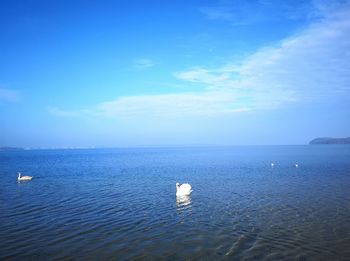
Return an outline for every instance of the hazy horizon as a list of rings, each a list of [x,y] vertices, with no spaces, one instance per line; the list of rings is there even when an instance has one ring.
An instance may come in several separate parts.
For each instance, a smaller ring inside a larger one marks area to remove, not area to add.
[[[339,146],[350,145],[348,144],[312,144],[306,143],[304,144],[255,144],[245,145],[223,144],[168,144],[156,145],[152,144],[146,145],[121,146],[106,146],[102,147],[96,146],[72,146],[50,147],[25,147],[5,146],[1,146],[0,150],[4,149],[8,149],[33,150],[90,150],[98,149],[96,150],[123,149],[150,149],[157,148],[161,149],[182,148],[223,148],[228,147],[226,148],[235,147],[276,147],[311,146]]]
[[[303,145],[318,137],[350,137],[350,1],[330,1],[321,0],[299,1],[181,1],[162,3],[155,1],[19,1],[3,1],[0,5],[0,32],[3,40],[0,44],[1,62],[0,69],[0,147],[60,148],[65,147],[132,147],[279,145]]]

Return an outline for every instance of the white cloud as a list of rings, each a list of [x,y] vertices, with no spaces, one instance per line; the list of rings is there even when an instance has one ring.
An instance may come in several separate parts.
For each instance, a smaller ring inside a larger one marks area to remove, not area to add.
[[[312,25],[300,34],[285,40],[281,42],[278,46],[264,49],[254,54],[244,61],[238,69],[235,65],[231,72],[239,73],[243,79],[242,84],[246,86],[259,89],[282,90],[292,90],[295,94],[295,98],[302,99],[336,94],[335,90],[348,89],[350,81],[350,51],[350,14],[348,7],[347,12]]]
[[[199,86],[202,90],[195,92],[185,92],[156,95],[148,95],[120,97],[114,100],[103,102],[88,110],[70,113],[56,109],[51,112],[57,115],[65,116],[77,113],[81,115],[92,115],[99,117],[131,118],[138,119],[148,117],[159,117],[208,116],[223,115],[248,111],[274,109],[293,102],[350,97],[350,10],[349,5],[344,5],[341,11],[327,15],[321,20],[312,24],[300,33],[282,41],[274,46],[266,47],[251,55],[239,63],[228,63],[217,68],[205,68],[198,66],[189,70],[174,73],[175,77],[185,82]],[[144,67],[150,67],[154,63],[143,61]]]
[[[16,102],[20,100],[20,95],[18,91],[10,89],[4,88],[0,88],[0,101],[11,102]]]
[[[206,18],[213,20],[220,20],[228,22],[234,25],[244,25],[258,23],[268,21],[275,21],[288,19],[291,20],[296,20],[311,17],[319,17],[319,12],[310,12],[315,9],[313,1],[306,1],[295,3],[297,2],[292,0],[290,1],[268,0],[252,1],[238,0],[232,1],[228,1],[223,1],[200,8],[200,12],[203,13]]]
[[[174,73],[174,76],[179,79],[187,81],[194,83],[202,83],[206,84],[208,88],[211,87],[223,87],[224,83],[226,85],[230,83],[232,80],[231,81],[232,74],[231,72],[227,73],[227,72],[221,70],[217,71],[198,67],[187,71],[179,72]]]
[[[141,58],[142,59],[138,59],[134,61],[134,67],[138,69],[145,69],[150,68],[154,66],[155,66],[155,64],[151,59]]]
[[[232,92],[203,92],[201,93],[182,93],[176,94],[150,95],[123,97],[119,98],[113,101],[101,103],[96,108],[95,112],[103,116],[130,117],[143,115],[147,117],[169,117],[204,116],[212,116],[217,114],[237,112],[247,111],[251,109],[236,103],[236,98]]]
[[[306,29],[298,34],[282,41],[274,46],[266,47],[251,55],[238,64],[232,64],[228,63],[224,66],[212,69],[196,68],[174,74],[177,78],[206,86],[211,89],[230,91],[234,92],[239,96],[246,96],[255,102],[249,106],[260,109],[271,104],[278,105],[290,101],[329,98],[342,92],[349,95],[350,87],[350,12],[349,5],[345,5],[341,11],[327,15],[324,19],[311,25]]]
[[[207,91],[209,92],[186,93],[155,95],[146,95],[121,97],[111,101],[103,102],[87,110],[72,111],[64,110],[54,107],[47,108],[51,114],[61,117],[91,116],[96,117],[121,118],[126,119],[142,117],[143,118],[174,118],[183,117],[204,116],[208,117],[225,114],[250,111],[251,109],[238,100],[233,92],[223,92]]]

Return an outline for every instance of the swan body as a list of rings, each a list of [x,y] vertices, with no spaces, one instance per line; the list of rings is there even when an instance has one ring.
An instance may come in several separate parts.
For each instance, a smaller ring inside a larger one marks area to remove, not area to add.
[[[190,184],[186,183],[180,185],[179,183],[176,183],[176,196],[187,196],[191,194],[192,193],[192,189]]]
[[[34,177],[28,176],[22,176],[21,178],[21,174],[22,173],[18,172],[18,181],[28,181],[32,179]]]

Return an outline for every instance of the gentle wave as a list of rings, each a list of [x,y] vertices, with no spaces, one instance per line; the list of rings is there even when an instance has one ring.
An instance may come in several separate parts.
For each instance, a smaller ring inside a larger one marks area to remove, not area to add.
[[[315,155],[315,147],[287,147],[280,146],[257,149],[226,148],[211,150],[207,148],[196,149],[110,150],[52,151],[48,154],[41,151],[0,154],[2,185],[0,196],[0,259],[21,260],[25,259],[46,260],[97,259],[102,260],[129,259],[219,260],[246,259],[271,260],[276,259],[326,259],[333,260],[350,258],[349,192],[350,178],[350,149],[346,147],[320,147]],[[179,198],[175,196],[175,182],[190,182],[195,190],[190,197]],[[31,182],[16,183],[16,169],[35,177]],[[298,155],[302,155],[298,169],[292,167]],[[273,169],[269,166],[272,160],[276,163]],[[332,164],[327,161],[328,157],[332,157]]]

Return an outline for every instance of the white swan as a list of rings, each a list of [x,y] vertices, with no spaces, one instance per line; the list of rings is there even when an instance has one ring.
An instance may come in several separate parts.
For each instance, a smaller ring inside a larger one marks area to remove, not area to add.
[[[274,167],[275,164],[273,163],[271,163],[271,167]]]
[[[28,181],[32,179],[34,177],[28,176],[22,176],[21,178],[21,174],[22,173],[18,172],[18,181]]]
[[[297,168],[300,166],[296,163],[295,166]]]
[[[192,190],[191,185],[187,183],[182,184],[176,183],[176,196],[187,196],[191,194]]]

